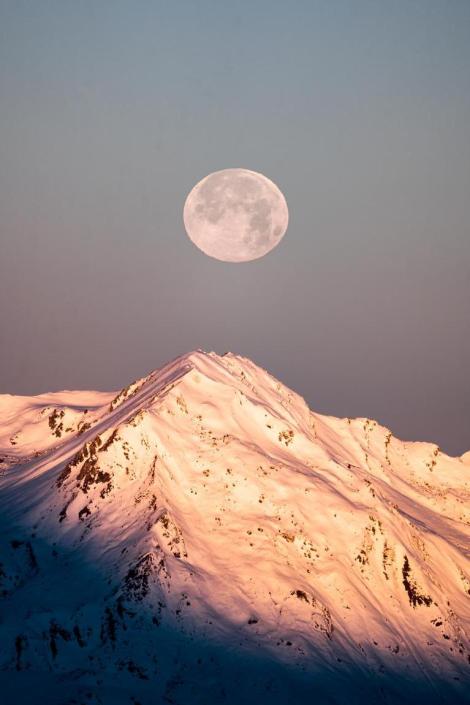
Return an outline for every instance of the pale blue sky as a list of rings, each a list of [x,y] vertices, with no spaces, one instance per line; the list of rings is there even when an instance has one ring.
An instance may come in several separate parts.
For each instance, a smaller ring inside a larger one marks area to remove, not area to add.
[[[0,0],[0,392],[29,393],[65,388],[118,388],[181,353],[197,347],[247,355],[304,395],[313,409],[331,414],[375,417],[403,438],[435,441],[452,454],[470,449],[470,3],[465,0],[278,2],[209,2]],[[238,165],[264,173],[284,190],[290,209],[290,228],[281,245],[264,259],[244,265],[224,264],[203,256],[185,237],[181,214],[186,193],[210,171]]]

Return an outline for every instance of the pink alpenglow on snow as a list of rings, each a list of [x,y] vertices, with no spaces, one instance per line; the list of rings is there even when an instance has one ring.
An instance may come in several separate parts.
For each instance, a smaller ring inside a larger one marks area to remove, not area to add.
[[[0,682],[5,702],[36,703],[38,688],[47,702],[134,703],[261,703],[468,702],[470,599],[469,532],[470,454],[449,458],[434,444],[402,442],[373,420],[326,417],[310,410],[303,399],[246,358],[197,351],[181,357],[118,392],[66,392],[30,397],[0,396],[0,492],[1,540],[0,563]]]

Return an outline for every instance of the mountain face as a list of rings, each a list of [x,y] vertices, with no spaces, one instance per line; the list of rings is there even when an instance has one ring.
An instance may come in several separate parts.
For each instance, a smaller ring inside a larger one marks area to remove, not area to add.
[[[183,356],[116,393],[68,392],[30,397],[0,396],[0,699],[1,703],[124,705],[240,703],[470,703],[470,597],[469,534],[470,454],[451,459],[431,443],[403,443],[373,420],[332,418],[311,412],[302,399],[247,359],[198,351]]]

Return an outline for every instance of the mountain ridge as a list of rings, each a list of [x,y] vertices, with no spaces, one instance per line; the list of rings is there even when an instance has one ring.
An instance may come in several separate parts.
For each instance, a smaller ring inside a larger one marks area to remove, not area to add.
[[[0,676],[11,690],[17,687],[15,675],[52,674],[51,697],[65,703],[66,685],[79,668],[78,689],[90,689],[95,702],[200,702],[239,702],[226,683],[249,672],[243,695],[246,702],[297,702],[317,692],[326,702],[387,701],[416,702],[409,686],[432,702],[466,702],[465,680],[470,665],[469,475],[468,459],[447,457],[435,444],[403,442],[371,419],[337,419],[312,412],[302,398],[249,360],[229,353],[222,356],[197,350],[181,356],[115,393],[56,393],[16,402],[0,397],[0,490],[3,542],[0,591],[12,615],[0,622],[0,633],[7,647],[0,661]],[[84,593],[63,601],[62,591],[72,575]],[[200,648],[202,665],[192,657]],[[113,689],[115,681],[121,683],[119,697]]]

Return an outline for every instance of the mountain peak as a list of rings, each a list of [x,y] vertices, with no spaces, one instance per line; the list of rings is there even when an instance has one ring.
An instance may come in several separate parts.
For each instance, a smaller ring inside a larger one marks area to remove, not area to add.
[[[271,703],[299,702],[315,693],[324,702],[362,702],[365,697],[391,697],[401,682],[402,702],[414,702],[418,692],[430,702],[441,697],[459,702],[470,655],[468,531],[469,466],[465,459],[448,458],[435,444],[404,443],[371,419],[338,419],[312,412],[303,399],[245,357],[196,350],[179,357],[115,393],[62,393],[7,402],[0,423],[3,550],[0,583],[10,616],[0,625],[0,637],[6,646],[0,665],[2,672],[57,674],[57,688],[90,689],[104,704],[120,702],[113,683],[128,699],[192,703],[196,691],[208,703],[207,683],[245,678],[236,693],[221,695],[221,702],[261,702],[268,689]]]

